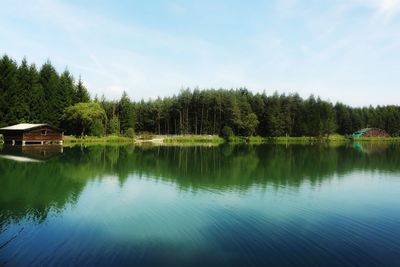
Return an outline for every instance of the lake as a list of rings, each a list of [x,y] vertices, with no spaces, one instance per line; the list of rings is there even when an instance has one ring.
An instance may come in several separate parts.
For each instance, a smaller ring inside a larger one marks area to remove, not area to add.
[[[312,145],[251,145],[191,146],[87,146],[40,148],[3,147],[0,156],[0,266],[308,266],[400,266],[400,146],[392,144],[363,144],[358,143],[335,146]]]

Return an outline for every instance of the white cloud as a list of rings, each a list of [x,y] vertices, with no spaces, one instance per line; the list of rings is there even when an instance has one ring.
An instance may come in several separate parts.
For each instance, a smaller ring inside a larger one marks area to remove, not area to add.
[[[380,0],[382,1],[377,1],[379,2],[378,5],[379,10],[383,13],[390,13],[399,11],[400,7],[400,0]]]
[[[367,6],[375,10],[377,14],[386,16],[391,17],[397,14],[400,10],[400,0],[354,0],[352,1],[358,5],[360,5]]]

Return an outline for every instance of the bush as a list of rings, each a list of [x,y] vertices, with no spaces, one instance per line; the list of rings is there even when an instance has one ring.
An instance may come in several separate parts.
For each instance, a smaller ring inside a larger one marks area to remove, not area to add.
[[[104,135],[104,128],[103,123],[99,120],[95,120],[90,127],[89,132],[90,135],[99,137]]]
[[[135,134],[134,131],[134,129],[132,128],[128,128],[125,134],[126,137],[133,138]]]
[[[224,126],[221,131],[221,137],[228,141],[229,141],[230,138],[234,136],[234,134],[232,128],[228,126]]]
[[[110,134],[116,134],[116,135],[120,134],[120,122],[117,116],[114,115],[110,120],[108,124],[108,126],[107,133]]]

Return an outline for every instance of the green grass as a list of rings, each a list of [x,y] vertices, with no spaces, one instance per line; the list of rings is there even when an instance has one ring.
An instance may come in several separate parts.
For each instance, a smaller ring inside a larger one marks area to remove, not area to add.
[[[229,143],[234,144],[244,144],[242,143],[257,144],[271,143],[282,144],[297,144],[330,143],[337,143],[357,141],[358,142],[372,142],[376,143],[383,142],[400,142],[400,137],[381,137],[359,138],[352,138],[337,134],[328,136],[330,138],[322,138],[302,136],[303,137],[266,137],[256,136],[248,137],[234,136],[229,138]],[[154,138],[161,138],[163,143],[168,144],[221,144],[225,142],[224,139],[216,135],[178,135],[174,136],[154,136]],[[83,138],[71,136],[64,136],[64,143],[68,144],[79,143],[134,143],[136,139],[122,136],[111,135],[107,136],[101,137],[88,136]]]
[[[266,137],[256,136],[248,137],[234,136],[229,138],[229,143],[234,144],[241,144],[245,143],[252,144],[262,144],[266,143],[285,144],[303,144],[326,143],[360,142],[379,143],[388,143],[392,142],[395,143],[400,142],[400,137],[367,137],[355,138],[334,134],[327,138],[305,137],[307,136],[299,137]],[[186,144],[190,145],[199,144],[221,144],[225,142],[224,139],[216,135],[179,135],[175,136],[154,136],[154,138],[161,138],[164,144],[177,144],[175,145]],[[89,136],[82,137],[68,136],[64,136],[64,144],[68,145],[81,144],[101,144],[105,143],[112,144],[134,144],[136,139],[127,137],[114,135],[109,135],[101,137]],[[0,134],[0,144],[3,142]]]
[[[303,144],[331,142],[347,142],[351,140],[344,136],[335,134],[328,137],[319,138],[315,137],[309,137],[305,136],[299,137],[291,137],[287,136],[277,137],[265,137],[257,136],[245,137],[235,136],[229,138],[229,142],[234,144],[237,143],[261,144],[266,143],[271,143],[284,144],[288,143],[299,144]]]
[[[81,137],[69,136],[64,136],[64,142],[65,144],[78,143],[134,143],[136,139],[127,137],[114,135],[109,135],[107,136],[100,137],[92,136],[86,136],[82,138]]]
[[[193,144],[197,143],[199,144],[204,143],[208,143],[219,144],[224,142],[223,138],[220,137],[216,135],[183,135],[181,136],[167,136],[163,139],[163,143],[172,144],[183,144],[188,143]]]

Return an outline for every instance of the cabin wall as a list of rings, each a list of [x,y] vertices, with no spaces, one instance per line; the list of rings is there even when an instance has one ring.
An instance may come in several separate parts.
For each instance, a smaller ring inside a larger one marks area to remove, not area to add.
[[[44,141],[45,142],[51,142],[62,141],[63,139],[63,133],[47,127],[42,127],[44,128],[40,128],[26,131],[23,134],[23,141],[30,142],[36,142],[34,141],[40,142]]]

